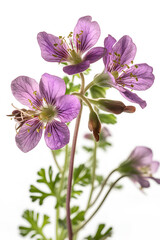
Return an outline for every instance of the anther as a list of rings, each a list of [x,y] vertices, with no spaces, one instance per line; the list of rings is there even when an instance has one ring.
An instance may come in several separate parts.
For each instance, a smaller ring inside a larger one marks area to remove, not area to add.
[[[51,133],[48,133],[47,136],[50,137],[51,137]]]

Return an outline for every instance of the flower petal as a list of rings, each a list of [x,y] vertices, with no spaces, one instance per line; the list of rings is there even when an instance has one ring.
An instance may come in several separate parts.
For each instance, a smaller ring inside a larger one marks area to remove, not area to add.
[[[154,81],[154,75],[152,74],[153,68],[148,65],[144,63],[145,64],[138,64],[133,66],[127,70],[116,80],[118,84],[123,84],[127,87],[131,89],[138,90],[145,90],[151,87]]]
[[[58,113],[57,117],[59,117],[62,122],[69,122],[75,118],[76,118],[78,114],[81,107],[80,101],[79,100],[76,96],[70,95],[65,95],[61,97],[56,99],[56,104],[55,102],[57,113]]]
[[[147,166],[151,164],[153,156],[152,150],[150,148],[142,146],[137,146],[131,153],[128,159],[131,159],[133,162],[137,167],[142,166]]]
[[[82,53],[86,51],[95,45],[98,40],[100,36],[100,28],[98,23],[94,21],[92,23],[92,19],[90,16],[87,16],[80,18],[77,23],[74,29],[73,39],[77,49],[78,50]]]
[[[150,185],[149,181],[145,178],[138,176],[137,176],[139,184],[140,184],[142,188],[146,188],[150,187]]]
[[[152,161],[152,163],[150,165],[150,169],[152,174],[157,172],[158,168],[159,168],[160,164],[158,161]]]
[[[110,54],[108,54],[112,52],[112,48],[115,43],[116,43],[116,39],[114,38],[110,35],[107,35],[109,36],[105,38],[104,42],[104,46],[107,50],[106,54],[105,55],[103,58],[104,64],[107,69],[108,64],[110,61]]]
[[[121,87],[117,88],[120,92],[122,96],[126,98],[128,100],[132,102],[136,103],[140,105],[142,109],[146,107],[147,103],[146,105],[146,101],[142,100],[138,95],[132,92],[127,89],[125,89]]]
[[[18,101],[24,105],[28,106],[30,109],[35,108],[37,108],[41,106],[42,104],[41,98],[42,98],[39,92],[39,86],[37,82],[33,79],[26,76],[20,76],[16,78],[16,79],[12,81],[11,85],[11,89],[14,96]]]
[[[125,35],[114,45],[113,50],[113,60],[118,62],[115,64],[113,72],[114,71],[120,71],[127,66],[122,67],[120,66],[127,64],[127,65],[131,63],[131,61],[133,61],[136,54],[136,45],[135,45],[130,37]],[[120,57],[116,57],[118,56],[114,54],[120,54]],[[120,61],[118,60],[119,58],[120,60]],[[120,64],[117,63],[120,62]]]
[[[39,142],[41,138],[43,130],[43,123],[38,120],[40,119],[37,118],[36,118],[26,121],[20,129],[15,138],[16,142],[17,145],[20,150],[26,153],[27,152],[33,149]]]
[[[90,62],[88,61],[84,61],[86,60],[82,61],[81,63],[74,65],[69,65],[64,67],[63,70],[64,72],[70,75],[71,75],[83,72],[84,71],[89,68],[90,64]]]
[[[56,98],[60,97],[64,95],[66,90],[66,86],[64,80],[56,76],[45,73],[45,74],[42,75],[40,82],[40,91],[42,96],[47,102],[48,103],[54,105]]]
[[[93,63],[97,61],[103,57],[106,52],[106,49],[102,47],[97,47],[93,48],[87,52],[87,53],[84,57],[85,62],[87,60],[91,63]]]
[[[45,140],[47,145],[50,149],[55,150],[59,149],[63,147],[67,144],[68,144],[70,137],[70,133],[68,128],[66,124],[65,123],[54,120],[53,122],[47,124],[45,132]]]
[[[160,179],[152,177],[149,178],[153,180],[157,183],[160,184]]]
[[[42,58],[44,58],[44,60],[51,62],[63,62],[67,61],[67,59],[69,55],[67,51],[67,48],[64,42],[63,44],[60,39],[57,37],[51,34],[47,34],[46,32],[40,32],[39,34],[38,32],[37,38],[41,51]]]

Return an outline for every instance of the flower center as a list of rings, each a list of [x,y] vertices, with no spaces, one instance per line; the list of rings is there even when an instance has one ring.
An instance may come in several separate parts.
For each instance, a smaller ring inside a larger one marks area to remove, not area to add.
[[[117,79],[119,75],[118,72],[119,71],[114,71],[110,73],[115,77],[113,78]]]
[[[49,105],[50,106],[44,107],[41,109],[41,112],[38,117],[39,117],[40,120],[44,122],[51,122],[53,120],[57,113],[55,108],[53,106]]]
[[[71,64],[77,64],[81,62],[82,61],[81,57],[78,53],[77,54],[73,48],[71,51],[70,49],[70,55],[69,60]]]
[[[145,176],[147,176],[151,174],[150,167],[148,166],[141,166],[143,167],[139,167],[140,172]]]

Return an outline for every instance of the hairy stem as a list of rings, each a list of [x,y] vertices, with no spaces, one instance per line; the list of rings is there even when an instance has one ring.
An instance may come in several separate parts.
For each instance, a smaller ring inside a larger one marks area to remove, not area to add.
[[[90,82],[85,88],[84,93],[87,93],[85,92],[95,84],[94,81]]]
[[[55,152],[53,151],[55,150],[50,151],[52,152],[52,155],[56,165],[60,173],[62,173],[62,170],[57,161]]]
[[[101,194],[109,179],[112,174],[118,170],[116,169],[114,169],[106,178],[102,184],[101,188],[99,192],[95,198],[95,200],[91,203],[89,207],[93,206],[97,201],[99,198]]]
[[[65,148],[65,157],[64,166],[62,172],[61,180],[59,190],[57,199],[57,203],[60,201],[61,193],[63,189],[64,180],[65,176],[66,168],[67,170],[68,155],[68,145],[66,145]],[[57,240],[59,239],[58,228],[59,213],[60,214],[59,206],[57,206],[56,213],[56,240]]]
[[[74,159],[76,147],[78,132],[81,118],[82,110],[82,100],[81,103],[81,108],[78,117],[77,116],[76,123],[74,133],[72,145],[70,160],[69,170],[68,181],[67,191],[66,206],[66,210],[67,214],[66,218],[67,220],[67,224],[68,234],[69,240],[72,240],[73,233],[72,230],[72,226],[70,214],[70,201],[71,195],[72,183],[73,171],[74,163]],[[80,93],[83,94],[84,90],[84,86],[85,84],[84,80],[84,76],[81,72],[80,75],[82,84],[81,85],[81,89]]]
[[[88,209],[89,209],[91,200],[92,198],[93,193],[94,189],[94,185],[96,173],[96,159],[97,147],[97,143],[98,142],[94,141],[94,146],[93,159],[92,174],[92,183],[89,197],[86,209],[86,213]]]
[[[76,231],[72,234],[76,234],[78,232],[91,220],[101,207],[111,191],[117,183],[118,181],[127,176],[128,175],[124,175],[120,177],[112,184],[104,197],[101,202],[93,213],[77,230],[74,230]]]

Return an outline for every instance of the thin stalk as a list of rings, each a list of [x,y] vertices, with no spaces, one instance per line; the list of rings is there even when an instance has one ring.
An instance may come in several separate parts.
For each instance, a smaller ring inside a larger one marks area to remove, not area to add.
[[[94,186],[96,174],[96,159],[97,147],[97,143],[98,142],[94,141],[94,146],[93,159],[92,174],[92,183],[89,197],[86,209],[86,213],[88,209],[89,209],[91,200],[92,198],[93,193],[94,189]]]
[[[101,207],[111,191],[117,183],[118,181],[127,176],[128,175],[124,175],[120,177],[112,184],[104,197],[101,202],[91,216],[77,229],[73,234],[77,234],[77,232],[78,232],[91,220]]]
[[[91,112],[92,111],[93,111],[92,105],[90,103],[87,98],[83,95],[79,93],[78,93],[75,92],[71,94],[74,95],[78,97],[84,101],[88,106]]]
[[[77,140],[78,132],[81,118],[82,110],[82,100],[81,102],[81,108],[78,116],[76,120],[76,123],[74,133],[72,145],[70,160],[69,170],[68,181],[67,193],[66,202],[66,208],[67,216],[66,214],[67,224],[68,234],[69,240],[72,240],[73,233],[72,230],[72,226],[70,214],[70,201],[71,197],[72,181],[73,174],[74,160],[75,153]],[[83,94],[84,90],[85,81],[84,80],[84,75],[81,73],[80,72],[81,82],[82,80],[81,89],[80,93]]]
[[[64,182],[65,174],[67,168],[68,156],[68,145],[66,145],[65,148],[65,158],[64,165],[61,178],[59,190],[57,200],[57,202],[59,202],[61,195],[62,189],[63,191],[63,186]],[[60,239],[59,238],[58,229],[58,222],[60,213],[59,206],[58,206],[56,210],[56,240]]]
[[[91,82],[85,87],[84,92],[85,94],[87,90],[95,84],[93,80],[92,82]]]
[[[60,173],[62,173],[62,170],[57,161],[56,156],[53,150],[51,151],[52,153],[52,155],[56,165]]]
[[[115,169],[112,171],[111,172],[106,178],[103,183],[99,192],[95,198],[95,200],[88,206],[90,207],[94,205],[97,201],[99,198],[101,194],[109,179],[112,174],[118,170],[116,169]]]

